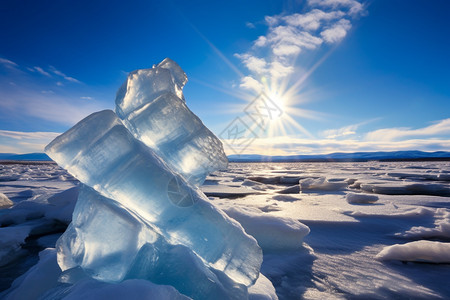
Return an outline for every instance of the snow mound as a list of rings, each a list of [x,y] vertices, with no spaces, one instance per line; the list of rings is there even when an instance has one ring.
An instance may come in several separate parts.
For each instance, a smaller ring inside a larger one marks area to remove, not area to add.
[[[260,247],[265,251],[285,251],[298,249],[302,247],[303,238],[310,233],[310,228],[297,220],[285,217],[276,217],[268,214],[262,213],[256,208],[250,208],[233,206],[235,207],[225,208],[224,210],[230,217],[238,221],[244,228],[247,233],[251,235],[257,240]]]
[[[404,211],[387,214],[379,213],[370,213],[358,211],[342,211],[343,214],[346,215],[354,217],[363,217],[386,218],[422,218],[426,216],[434,216],[434,214],[433,210],[420,207],[422,208],[417,208]]]
[[[370,195],[357,193],[349,193],[346,195],[346,199],[348,203],[353,204],[369,204],[374,203],[379,200],[378,196],[374,195]]]
[[[384,248],[376,257],[377,259],[382,260],[394,260],[418,262],[441,263],[450,263],[450,243],[446,243],[434,241],[420,240],[422,241],[416,241],[405,244],[397,244],[390,246]]]
[[[347,182],[332,182],[328,181],[325,177],[321,177],[319,178],[311,178],[303,179],[299,181],[300,187],[302,191],[312,190],[329,191],[335,191],[342,190],[346,188],[347,188],[348,184]]]
[[[435,228],[429,228],[422,226],[414,226],[409,230],[401,234],[396,235],[408,238],[442,238],[446,239],[450,238],[450,210],[443,208],[437,208],[435,215]]]
[[[0,209],[3,209],[11,207],[13,204],[13,202],[4,194],[0,192]]]
[[[249,288],[249,300],[277,300],[278,298],[276,294],[275,288],[270,280],[262,274],[261,273],[258,279],[255,283],[254,285]]]

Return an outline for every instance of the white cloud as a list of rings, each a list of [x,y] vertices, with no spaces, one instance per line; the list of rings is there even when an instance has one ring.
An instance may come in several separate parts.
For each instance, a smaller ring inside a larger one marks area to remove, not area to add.
[[[261,92],[263,89],[263,85],[258,81],[253,78],[254,77],[248,76],[246,76],[241,79],[240,88],[248,90],[253,91],[257,93]]]
[[[366,134],[366,140],[371,141],[394,141],[406,138],[415,137],[431,137],[444,136],[450,139],[450,117],[436,122],[429,126],[417,129],[405,128],[389,128],[381,129],[370,132]]]
[[[19,154],[26,153],[39,152],[43,152],[46,145],[61,133],[49,132],[26,132],[14,131],[0,130],[0,153],[15,153]]]
[[[55,67],[51,66],[50,68],[53,73],[64,78],[65,80],[76,83],[81,83],[80,81],[72,77],[68,76],[62,72],[56,69]]]
[[[41,93],[44,94],[54,94],[56,93],[52,90],[42,90]]]
[[[34,69],[35,70],[39,73],[48,77],[52,77],[51,76],[48,72],[44,71],[41,67],[35,66]]]
[[[235,56],[242,60],[244,64],[250,71],[255,73],[260,74],[267,72],[267,63],[264,59],[253,56],[249,54],[235,54]]]
[[[247,22],[245,23],[246,27],[253,29],[257,27],[252,23],[251,22]]]
[[[351,27],[351,25],[350,21],[345,19],[341,19],[338,23],[334,24],[332,27],[328,28],[321,32],[321,35],[326,42],[332,44],[330,43],[335,43],[340,41],[346,36],[347,32]]]
[[[332,129],[326,130],[321,134],[327,138],[334,139],[340,137],[352,135],[356,134],[356,131],[359,126],[359,124],[355,124],[347,126],[337,129]]]
[[[348,125],[340,128],[334,129],[329,129],[322,132],[321,132],[320,136],[327,138],[333,139],[341,137],[345,137],[347,136],[356,134],[356,131],[362,126],[372,122],[380,120],[382,118],[373,118],[375,119],[371,119],[355,124]]]
[[[275,61],[271,63],[270,72],[271,76],[275,78],[281,78],[293,73],[294,69],[294,67],[292,66],[288,66],[280,62],[276,61]]]
[[[230,148],[229,143],[225,142],[225,148],[227,155],[239,153],[248,154],[279,155],[318,154],[325,154],[334,152],[387,151],[415,150],[426,151],[450,151],[450,118],[434,122],[432,125],[417,129],[401,128],[386,128],[370,132],[365,135],[356,135],[357,131],[361,126],[380,119],[376,118],[359,123],[346,126],[341,128],[326,130],[320,135],[325,138],[282,136],[255,139],[250,145],[241,152],[242,149]]]
[[[364,7],[357,0],[309,0],[308,3],[310,10],[303,14],[297,13],[286,15],[265,16],[265,21],[268,26],[268,30],[266,34],[258,37],[253,43],[253,47],[246,53],[236,55],[249,70],[253,74],[263,76],[272,75],[278,78],[289,75],[294,71],[294,66],[295,58],[306,50],[311,51],[319,48],[325,42],[329,44],[336,43],[342,40],[346,35],[351,26],[350,18],[357,12],[363,11]],[[271,52],[271,56],[266,54]],[[283,71],[279,70],[283,67]]]
[[[61,134],[62,133],[48,132],[24,132],[16,131],[0,130],[0,135],[1,137],[5,137],[17,140],[43,140],[41,139],[51,140],[55,138],[57,136]]]
[[[278,17],[276,16],[265,16],[265,20],[266,22],[269,26],[273,26],[277,24],[279,21]]]
[[[281,26],[281,25],[272,29],[267,38],[270,43],[271,43],[274,54],[278,56],[283,56],[286,54],[278,55],[275,49],[281,46],[295,46],[299,48],[299,51],[296,53],[292,53],[295,55],[299,53],[302,48],[310,49],[314,49],[322,43],[322,39],[311,34],[305,31],[302,31],[292,26]]]
[[[323,8],[338,9],[348,9],[348,13],[351,15],[355,15],[364,13],[364,6],[359,2],[355,0],[308,0],[308,4],[311,6],[318,6]]]
[[[314,9],[306,14],[298,14],[298,13],[290,15],[283,17],[283,20],[289,25],[299,27],[309,31],[317,30],[321,26],[323,21],[328,21],[341,18],[346,14],[341,11],[325,12],[318,9]]]
[[[95,98],[88,96],[83,96],[81,97],[79,98],[81,99],[88,100],[92,100]]]
[[[13,68],[19,66],[16,63],[10,60],[3,58],[0,57],[0,64],[1,64],[7,67],[11,68],[11,67]]]
[[[260,36],[254,43],[255,46],[258,47],[262,47],[266,45],[267,43],[267,38],[264,36]]]

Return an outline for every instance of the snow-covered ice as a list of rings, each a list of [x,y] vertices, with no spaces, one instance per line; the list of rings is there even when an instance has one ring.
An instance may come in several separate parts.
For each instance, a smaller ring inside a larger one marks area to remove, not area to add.
[[[236,206],[238,205],[224,209],[224,210],[230,217],[238,221],[244,228],[246,232],[256,238],[260,246],[265,252],[276,251],[288,251],[298,249],[302,247],[303,239],[310,231],[308,227],[295,219],[284,217],[276,217],[262,212],[258,208],[244,207]]]
[[[363,193],[354,193],[350,192],[346,194],[346,199],[348,203],[362,204],[367,203],[374,203],[378,200],[378,196],[376,195],[371,195]]]
[[[293,242],[283,247],[265,250],[261,272],[268,280],[258,280],[255,286],[249,288],[249,299],[270,299],[269,293],[273,284],[279,299],[402,298],[442,299],[450,297],[447,279],[450,275],[450,263],[436,263],[441,255],[434,243],[448,243],[448,225],[450,221],[450,198],[442,195],[411,195],[409,191],[402,195],[387,195],[361,190],[361,184],[390,184],[403,185],[431,183],[445,188],[449,188],[450,181],[440,180],[438,174],[449,174],[450,162],[369,162],[358,163],[231,163],[228,171],[215,172],[209,176],[202,187],[211,202],[231,215],[235,211],[236,220],[241,221],[245,229],[253,230],[257,241],[280,241]],[[38,263],[38,253],[48,247],[54,247],[55,237],[63,232],[64,228],[49,227],[63,222],[54,219],[57,211],[70,210],[70,206],[61,204],[60,209],[56,209],[56,202],[72,202],[78,188],[70,189],[78,184],[66,172],[53,164],[39,166],[44,171],[36,172],[37,165],[5,165],[1,173],[12,181],[0,181],[0,191],[15,203],[13,207],[0,210],[1,229],[19,230],[17,226],[30,226],[38,234],[32,234],[15,248],[18,252],[15,260],[0,268],[3,296],[7,293],[38,291],[39,280],[44,280],[44,274],[51,276],[51,272],[44,271],[39,278],[34,278],[32,266]],[[325,177],[328,182],[347,182],[349,186],[333,190],[304,190],[296,194],[279,194],[282,190],[292,186],[303,179]],[[385,249],[395,249],[399,245],[406,246],[417,241],[421,241],[413,252],[416,257],[421,253],[427,254],[431,264],[412,256],[386,260],[379,259],[379,254]],[[132,294],[132,284],[136,279],[128,279],[119,284],[81,280],[77,293],[92,287],[101,290],[105,287]],[[346,198],[349,193],[379,197],[376,202],[359,205],[348,203]],[[290,232],[294,241],[275,236],[277,232]],[[26,281],[17,279],[13,286],[9,288],[14,279],[29,270]],[[310,228],[310,233],[304,236],[296,228]],[[55,250],[47,250],[40,255],[53,251],[53,266],[57,266]],[[413,174],[407,178],[399,178],[398,173]],[[164,293],[176,297],[173,289]],[[260,186],[261,190],[254,190],[253,186]],[[167,285],[162,284],[157,286],[165,289]],[[260,184],[243,184],[250,181]],[[411,261],[406,264],[399,261]],[[38,213],[32,214],[34,208]]]
[[[445,263],[450,263],[450,243],[439,242],[437,241],[420,240],[403,244],[397,244],[390,246],[385,247],[376,257],[381,260],[394,260],[418,262]]]

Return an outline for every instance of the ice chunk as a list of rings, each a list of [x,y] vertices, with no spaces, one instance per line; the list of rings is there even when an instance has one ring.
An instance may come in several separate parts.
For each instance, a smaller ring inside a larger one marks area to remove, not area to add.
[[[344,189],[348,186],[347,182],[332,182],[328,181],[325,177],[321,177],[319,178],[309,178],[300,180],[299,183],[300,187],[302,191],[311,190],[332,191],[336,191]]]
[[[134,138],[112,111],[106,110],[89,116],[50,143],[46,148],[46,153],[61,166],[85,184],[91,186],[103,196],[116,201],[147,223],[155,226],[155,230],[172,245],[183,245],[191,249],[211,267],[225,274],[238,283],[249,286],[257,279],[262,258],[261,250],[254,239],[245,234],[241,226],[212,205],[198,188],[193,188],[178,174],[174,172],[149,148]],[[129,237],[124,233],[128,241],[123,241],[116,253],[120,258],[126,249],[121,247],[138,248],[142,240],[138,237]],[[103,264],[95,265],[96,261],[102,261],[110,256],[103,257],[100,249],[87,249],[95,269],[101,269]],[[103,222],[107,224],[110,219],[106,217],[101,218],[97,216],[92,222]],[[131,223],[130,236],[140,231]],[[102,230],[92,232],[93,237],[102,235]],[[116,271],[109,275],[115,280],[119,278]],[[123,235],[115,235],[114,241],[120,239]],[[152,241],[151,235],[143,239]],[[123,260],[129,259],[127,255],[123,254]],[[69,245],[73,248],[79,244]]]
[[[3,209],[11,207],[13,204],[13,202],[4,194],[0,192],[0,209]]]
[[[346,199],[348,203],[353,204],[368,204],[375,203],[379,199],[377,195],[372,195],[357,193],[349,193],[346,195]]]
[[[80,196],[75,208],[73,221],[67,230],[57,242],[58,256],[58,262],[65,274],[65,282],[72,282],[80,267],[86,275],[100,281],[109,282],[120,282],[126,279],[146,279],[158,284],[171,285],[184,294],[196,299],[209,299],[216,298],[239,299],[246,298],[247,292],[246,286],[234,282],[226,276],[222,275],[210,267],[206,266],[198,256],[186,246],[169,244],[156,228],[111,199],[102,196],[91,188],[83,185],[80,190]],[[186,270],[189,270],[189,276],[186,276]]]
[[[379,194],[394,195],[431,195],[442,196],[446,197],[450,196],[450,189],[447,185],[438,183],[434,184],[429,183],[423,184],[419,183],[391,182],[387,183],[373,183],[361,184],[361,189],[365,191]]]
[[[137,252],[147,242],[154,242],[161,236],[150,227],[148,228],[124,208],[87,187],[83,185],[80,190],[79,198],[76,204],[72,222],[56,244],[58,252],[58,263],[63,271],[81,266],[86,273],[95,279],[112,282],[122,281]]]
[[[404,244],[397,244],[390,246],[386,247],[375,257],[381,260],[395,260],[419,262],[444,263],[450,263],[450,243],[446,243],[434,241],[420,240],[422,241],[416,241]]]
[[[182,93],[182,89],[187,80],[186,75],[176,63],[170,59],[166,59],[158,65],[150,69],[139,70],[131,73],[117,94],[116,101],[116,112],[133,135],[150,147],[174,170],[180,173],[192,184],[199,185],[204,181],[207,175],[213,171],[226,168],[228,162],[221,142],[201,121],[186,105]]]
[[[187,80],[186,75],[177,63],[167,58],[160,63],[160,64],[149,69],[143,69],[134,71],[130,73],[127,79],[120,88],[117,93],[116,104],[116,112],[121,118],[131,113],[137,109],[148,103],[151,103],[155,98],[164,93],[170,92],[182,99],[183,97],[182,90]]]

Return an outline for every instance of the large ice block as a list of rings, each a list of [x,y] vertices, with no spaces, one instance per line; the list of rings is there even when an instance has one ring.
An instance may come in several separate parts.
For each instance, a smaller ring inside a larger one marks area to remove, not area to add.
[[[187,80],[185,73],[174,61],[167,58],[158,65],[150,69],[137,70],[131,73],[118,92],[116,99],[116,113],[122,119],[124,124],[136,138],[140,140],[153,149],[174,170],[180,173],[190,183],[198,186],[203,182],[208,174],[216,170],[226,168],[228,161],[220,141],[187,106],[182,93],[182,89]]]
[[[56,162],[85,184],[92,187],[103,196],[114,200],[153,227],[171,245],[182,245],[190,249],[210,267],[223,273],[237,283],[251,285],[257,279],[262,259],[262,253],[255,240],[244,232],[241,226],[212,205],[198,188],[194,188],[179,174],[175,172],[151,149],[133,137],[113,111],[107,110],[90,115],[65,133],[59,136],[46,147],[46,153]],[[99,259],[95,257],[97,250],[91,254],[93,263]],[[140,239],[132,240],[130,244],[140,243]],[[102,231],[97,231],[93,235],[100,235]]]
[[[75,208],[73,221],[57,243],[57,252],[58,263],[65,275],[65,279],[70,281],[71,274],[79,272],[80,266],[86,275],[98,280],[106,282],[120,282],[127,279],[146,279],[154,283],[173,286],[180,292],[194,299],[245,299],[247,295],[247,289],[245,285],[235,283],[227,277],[216,273],[211,267],[207,267],[195,253],[184,245],[170,245],[156,228],[115,201],[102,196],[88,186],[82,185],[77,203]]]

